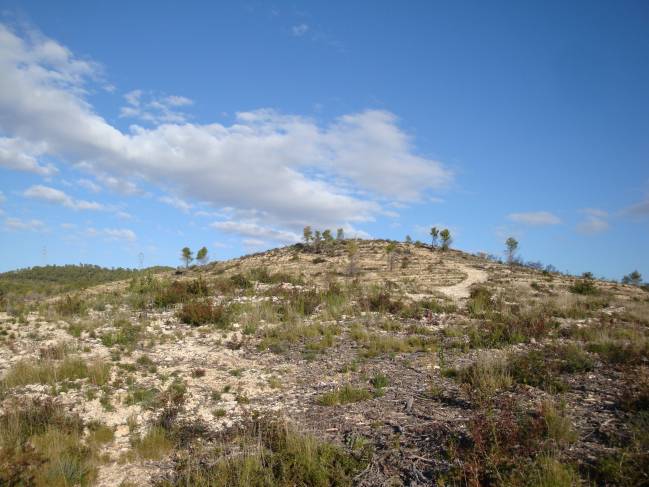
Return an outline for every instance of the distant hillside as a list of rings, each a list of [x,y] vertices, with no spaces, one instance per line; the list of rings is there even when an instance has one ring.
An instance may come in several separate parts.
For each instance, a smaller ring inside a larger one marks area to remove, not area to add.
[[[170,267],[157,266],[141,270],[118,268],[104,268],[96,265],[86,264],[56,266],[58,265],[38,266],[0,273],[0,294],[29,295],[27,294],[49,295],[82,289],[96,285],[114,281],[129,279],[141,273],[155,273],[170,270]]]

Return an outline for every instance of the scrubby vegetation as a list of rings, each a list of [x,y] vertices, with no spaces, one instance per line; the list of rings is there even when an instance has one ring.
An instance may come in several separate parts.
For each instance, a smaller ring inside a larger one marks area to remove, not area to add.
[[[345,240],[343,232],[305,231],[305,243],[233,260],[157,273],[128,271],[124,278],[87,289],[54,282],[48,299],[30,300],[31,291],[11,296],[0,316],[0,485],[152,485],[580,485],[641,485],[647,482],[647,413],[649,405],[649,295],[638,285],[601,281],[588,274],[576,278],[520,264],[511,241],[508,265],[445,248],[438,229],[431,243]]]

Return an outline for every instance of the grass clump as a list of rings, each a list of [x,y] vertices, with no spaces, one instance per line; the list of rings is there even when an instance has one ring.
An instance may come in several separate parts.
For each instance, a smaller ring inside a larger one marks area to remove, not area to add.
[[[432,338],[426,337],[414,336],[401,337],[385,334],[369,333],[357,325],[352,327],[350,331],[351,337],[363,347],[361,355],[367,358],[373,358],[385,354],[407,353],[427,351],[433,349],[435,344]]]
[[[62,406],[54,404],[51,400],[32,400],[7,409],[0,417],[0,485],[25,485],[62,487],[76,485],[84,486],[91,485],[96,477],[97,456],[92,442],[87,444],[82,441],[84,426],[79,417],[66,414]]]
[[[477,400],[482,401],[490,399],[499,391],[510,387],[513,382],[511,374],[505,361],[492,357],[482,356],[469,366],[459,371],[455,374],[460,381],[468,385],[471,389],[471,393]]]
[[[630,435],[618,440],[623,447],[599,460],[593,475],[600,485],[635,486],[646,485],[649,477],[649,411],[644,410],[633,416],[629,422]]]
[[[370,380],[371,385],[376,389],[382,389],[388,386],[389,386],[390,382],[388,377],[384,374],[380,373],[376,375]]]
[[[469,299],[467,303],[467,309],[472,316],[483,316],[494,308],[492,302],[493,296],[491,291],[484,287],[477,287],[472,289],[471,288]]]
[[[637,335],[629,340],[621,339],[617,339],[609,337],[603,337],[592,342],[587,345],[589,351],[597,353],[602,360],[610,364],[624,364],[631,365],[640,364],[649,360],[649,339],[642,335]]]
[[[305,345],[304,352],[321,352],[332,346],[336,335],[340,334],[340,328],[336,325],[327,325],[320,323],[315,323],[307,325],[299,323],[283,323],[274,327],[264,329],[261,334],[262,339],[258,346],[259,350],[269,350],[275,353],[286,353],[289,349],[290,345],[299,342],[304,342]]]
[[[128,405],[140,404],[144,409],[154,409],[158,404],[158,399],[160,392],[158,389],[139,386],[137,385],[133,385],[129,387],[125,400],[125,404]]]
[[[101,341],[103,345],[109,348],[114,346],[118,346],[122,348],[130,351],[134,350],[142,337],[143,333],[142,326],[133,324],[128,319],[120,319],[115,321],[112,331],[109,331],[101,335]]]
[[[12,388],[29,384],[39,384],[54,385],[59,382],[66,381],[73,381],[87,378],[92,385],[101,386],[108,382],[110,371],[110,365],[99,360],[89,363],[76,356],[70,356],[59,362],[46,360],[35,363],[25,360],[19,361],[9,369],[0,383],[0,391],[5,391]]]
[[[82,315],[87,311],[87,305],[85,301],[81,296],[75,295],[68,295],[65,297],[54,302],[54,310],[60,315],[65,317],[69,316]]]
[[[317,403],[324,406],[329,406],[342,405],[370,399],[372,395],[368,390],[361,388],[357,388],[349,384],[347,384],[342,387],[321,395],[318,399]]]
[[[144,436],[135,436],[132,440],[132,449],[138,458],[148,460],[157,460],[168,454],[173,448],[173,442],[169,436],[168,432],[161,426],[153,425]]]
[[[573,466],[562,461],[555,455],[551,453],[547,453],[539,456],[534,462],[528,470],[527,480],[527,484],[537,487],[574,487],[582,483],[577,470]]]
[[[260,419],[240,428],[232,430],[223,436],[221,445],[206,452],[200,462],[188,455],[178,461],[172,478],[158,483],[158,487],[186,486],[184,485],[219,487],[282,487],[305,486],[319,487],[338,486],[343,487],[352,485],[354,476],[364,468],[368,460],[367,451],[350,453],[339,446],[318,440],[315,436],[298,432],[295,428],[283,422],[264,419]]]

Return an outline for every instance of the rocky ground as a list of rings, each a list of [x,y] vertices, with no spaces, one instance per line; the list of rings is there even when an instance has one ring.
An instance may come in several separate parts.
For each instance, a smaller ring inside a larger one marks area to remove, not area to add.
[[[259,451],[231,448],[244,424],[279,421],[322,444],[333,445],[351,461],[337,476],[274,479],[277,485],[577,485],[647,485],[649,457],[649,293],[637,287],[506,265],[453,250],[444,252],[420,245],[400,244],[388,254],[386,241],[366,241],[351,245],[342,241],[318,248],[295,246],[183,271],[99,286],[80,293],[11,308],[0,314],[1,436],[0,485],[267,485],[237,461]],[[234,481],[208,483],[216,468],[227,468]],[[298,454],[277,450],[283,465]]]

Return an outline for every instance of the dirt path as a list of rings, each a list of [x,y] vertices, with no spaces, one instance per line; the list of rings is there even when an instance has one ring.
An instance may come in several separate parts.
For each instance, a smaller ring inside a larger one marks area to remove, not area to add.
[[[460,264],[457,264],[458,269],[467,274],[467,277],[459,283],[451,286],[441,287],[437,288],[437,290],[456,300],[467,298],[469,297],[469,289],[471,285],[486,281],[488,277],[488,273],[482,270]]]

